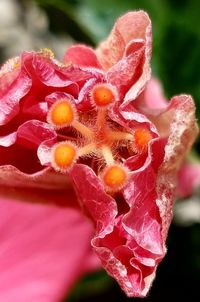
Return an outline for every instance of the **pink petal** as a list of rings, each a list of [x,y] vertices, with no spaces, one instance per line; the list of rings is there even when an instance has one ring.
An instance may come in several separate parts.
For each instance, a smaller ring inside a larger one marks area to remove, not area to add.
[[[200,185],[200,164],[198,163],[191,163],[187,162],[183,165],[182,165],[178,175],[178,181],[177,192],[178,196],[183,197],[183,198],[192,195],[192,194],[196,188],[197,189]]]
[[[17,133],[17,140],[18,144],[23,145],[25,148],[37,150],[38,146],[43,142],[46,140],[51,140],[55,139],[57,135],[54,129],[49,124],[36,120],[31,120],[24,123],[18,128]]]
[[[3,136],[0,137],[0,146],[7,147],[11,146],[12,145],[16,142],[17,134],[18,133],[14,132],[7,135]]]
[[[14,81],[10,84],[9,89],[7,88],[4,93],[0,99],[0,125],[3,125],[9,122],[12,118],[18,114],[19,110],[19,103],[22,97],[27,94],[30,89],[31,85],[31,80],[27,74],[22,70]],[[2,75],[1,81],[4,81],[3,77]]]
[[[113,198],[106,194],[103,185],[99,179],[95,174],[92,169],[87,166],[79,164],[76,164],[70,173],[71,178],[72,177],[78,196],[80,199],[82,204],[86,210],[86,213],[92,218],[96,225],[97,232],[101,234],[102,237],[104,233],[110,232],[112,229],[112,225],[114,222],[114,217],[116,216],[117,212],[116,204]],[[83,181],[83,179],[88,181]]]
[[[153,115],[151,116],[157,115],[165,109],[168,105],[168,101],[165,97],[164,94],[163,89],[159,80],[153,77],[147,84],[144,91],[134,100],[134,107],[139,111],[144,114],[149,115]]]
[[[144,59],[144,55],[145,49],[143,40],[133,41],[132,45],[132,47],[134,43],[134,48],[131,53],[130,55],[124,57],[118,62],[110,68],[106,74],[106,77],[107,81],[117,87],[120,94],[123,97],[127,91],[131,88],[131,86],[135,84],[140,77],[143,71]]]
[[[159,208],[162,224],[162,232],[163,242],[166,239],[168,230],[172,217],[172,207],[174,202],[175,196],[175,190],[177,173],[179,170],[197,135],[198,129],[195,117],[195,106],[191,96],[185,95],[181,95],[179,96],[175,96],[171,101],[166,113],[171,112],[171,118],[169,134],[168,140],[165,149],[165,154],[164,158],[163,163],[159,169],[158,173],[157,186],[157,204]]]
[[[0,139],[0,165],[11,165],[19,169],[24,172],[31,174],[41,170],[43,168],[40,164],[38,160],[37,154],[37,150],[39,146],[43,143],[47,142],[51,142],[51,145],[57,141],[57,135],[54,130],[49,124],[36,120],[31,120],[24,123],[18,127],[17,131],[9,135],[5,136]],[[44,158],[44,155],[40,153],[40,158],[38,159]],[[44,159],[40,163],[43,164]]]
[[[64,60],[65,64],[67,64],[72,63],[81,67],[90,67],[97,68],[101,69],[102,68],[93,49],[87,46],[83,45],[74,45],[67,49],[66,53],[65,51]]]
[[[163,89],[161,85],[161,84],[158,79],[154,78],[151,78],[151,79],[147,85],[144,92],[144,99],[145,105],[149,108],[155,109],[159,109],[166,108],[168,104],[168,102],[166,98],[165,99]]]
[[[138,11],[136,12],[130,12],[124,15],[117,20],[109,36],[106,41],[102,42],[97,49],[97,55],[100,62],[105,70],[106,70],[118,62],[122,57],[125,51],[125,46],[134,40],[141,39],[147,42],[147,52],[151,52],[151,23],[149,18],[147,14],[143,11]],[[147,55],[150,56],[150,54]]]
[[[1,213],[0,232],[1,236],[0,245],[0,283],[1,301],[11,302],[12,301],[59,302],[70,290],[73,284],[85,270],[98,267],[98,262],[91,267],[91,258],[95,261],[90,249],[89,244],[93,231],[92,227],[79,211],[71,208],[60,208],[53,206],[46,206],[0,199],[0,209]],[[86,266],[90,263],[89,267]]]

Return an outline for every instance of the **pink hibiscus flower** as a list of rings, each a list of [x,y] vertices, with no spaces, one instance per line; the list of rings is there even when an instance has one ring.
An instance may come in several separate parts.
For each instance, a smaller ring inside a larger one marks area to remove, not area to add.
[[[162,105],[155,108],[156,101],[148,97],[147,83],[150,78],[151,34],[151,23],[147,14],[142,11],[128,13],[118,19],[108,39],[101,44],[96,51],[84,45],[76,45],[67,50],[63,65],[55,60],[51,52],[47,50],[38,53],[26,52],[5,64],[0,71],[1,78],[0,93],[0,192],[16,199],[31,200],[48,204],[55,203],[65,211],[72,206],[85,214],[93,224],[94,232],[91,244],[106,271],[116,279],[128,296],[146,296],[155,275],[156,269],[166,252],[165,243],[172,216],[172,210],[175,194],[177,173],[197,134],[197,128],[195,118],[195,108],[192,98],[187,95],[175,96],[165,107],[165,99]],[[89,226],[84,234],[92,234]],[[70,211],[66,217],[74,219]],[[76,198],[71,198],[71,194],[77,197],[79,206],[76,202]]]

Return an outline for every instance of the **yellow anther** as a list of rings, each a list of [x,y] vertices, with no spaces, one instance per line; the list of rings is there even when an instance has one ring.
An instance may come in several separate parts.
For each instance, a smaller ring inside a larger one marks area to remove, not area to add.
[[[104,184],[108,191],[118,191],[122,189],[126,183],[128,177],[128,173],[126,169],[122,166],[118,165],[114,165],[107,167],[103,173],[102,179]]]
[[[71,103],[71,102],[65,99],[62,99],[55,102],[50,109],[47,118],[48,122],[57,128],[62,128],[68,126],[69,126],[74,122],[76,114],[76,111],[74,107]]]
[[[115,88],[110,85],[106,84],[98,84],[94,86],[91,92],[91,98],[94,104],[99,107],[105,107],[115,102],[117,97],[116,98],[116,93],[114,89]]]
[[[136,150],[146,152],[148,148],[148,144],[149,142],[152,138],[152,136],[150,132],[147,128],[139,128],[135,130],[134,129],[133,136],[133,143]]]
[[[77,149],[75,145],[70,142],[66,141],[67,142],[60,142],[53,146],[52,151],[52,167],[57,171],[64,173],[66,172],[72,167],[76,160],[77,156]]]
[[[40,52],[44,55],[45,55],[50,58],[53,59],[54,59],[54,54],[52,50],[48,48],[42,48]]]

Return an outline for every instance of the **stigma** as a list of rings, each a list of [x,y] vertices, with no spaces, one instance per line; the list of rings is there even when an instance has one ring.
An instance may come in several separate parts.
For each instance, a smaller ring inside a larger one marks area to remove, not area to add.
[[[98,84],[93,87],[93,88],[90,95],[93,103],[95,105],[98,107],[103,108],[107,107],[113,103],[117,101],[117,99],[118,99],[116,90],[112,85],[108,84]]]
[[[117,164],[116,164],[106,167],[102,174],[102,180],[107,190],[113,192],[118,191],[124,187],[127,182],[128,176],[129,176],[128,169],[127,170],[124,166]]]
[[[47,121],[51,124],[57,129],[65,127],[72,125],[75,120],[76,113],[75,106],[67,99],[59,99],[61,100],[57,100],[52,106],[47,116]]]
[[[146,128],[142,127],[128,131],[123,131],[122,127],[117,127],[116,123],[112,125],[108,112],[118,100],[118,96],[116,88],[109,84],[103,83],[101,84],[96,84],[92,89],[90,93],[91,103],[93,107],[92,115],[88,115],[88,121],[82,112],[77,111],[75,101],[71,99],[65,98],[57,100],[51,107],[47,116],[47,122],[51,124],[56,130],[61,141],[57,143],[52,147],[51,154],[51,165],[54,170],[61,173],[68,173],[73,167],[76,162],[81,162],[86,156],[90,160],[86,162],[92,162],[92,158],[95,158],[97,175],[101,180],[107,193],[121,191],[126,185],[130,175],[128,168],[124,165],[125,159],[120,151],[120,144],[129,150],[131,145],[132,150],[137,153],[147,152],[149,142],[152,138],[150,131]],[[62,135],[59,134],[62,129]],[[74,130],[76,134],[74,138]]]
[[[70,170],[70,169],[76,161],[77,155],[77,149],[75,145],[70,142],[66,141],[62,142],[60,142],[54,145],[51,152],[52,164],[52,166],[56,171],[64,173]]]

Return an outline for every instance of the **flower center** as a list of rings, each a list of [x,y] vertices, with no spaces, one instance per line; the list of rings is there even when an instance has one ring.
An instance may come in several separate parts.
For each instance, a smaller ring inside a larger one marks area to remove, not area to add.
[[[75,106],[71,100],[65,99],[57,100],[50,109],[46,120],[57,129],[69,127],[76,129],[78,133],[76,141],[76,145],[70,141],[69,135],[65,141],[53,145],[51,156],[52,158],[52,167],[57,171],[63,173],[67,172],[72,168],[74,163],[81,157],[94,156],[100,160],[98,170],[106,190],[113,192],[121,190],[126,183],[129,175],[129,171],[123,164],[123,158],[118,157],[117,150],[121,142],[126,145],[131,144],[133,150],[137,152],[146,152],[148,144],[151,138],[151,134],[149,130],[145,128],[138,128],[130,133],[121,131],[115,131],[115,129],[110,127],[110,121],[108,121],[108,111],[111,105],[118,100],[116,91],[111,85],[103,84],[96,84],[91,91],[91,99],[96,111],[95,121],[92,123],[84,124],[79,121],[79,116]],[[73,136],[71,140],[75,140]]]

